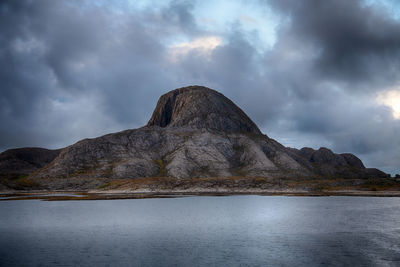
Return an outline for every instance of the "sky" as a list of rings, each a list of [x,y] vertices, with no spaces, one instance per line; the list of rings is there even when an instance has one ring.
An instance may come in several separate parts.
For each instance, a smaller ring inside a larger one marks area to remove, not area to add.
[[[12,148],[30,146],[57,148],[68,146],[84,138],[90,138],[117,131],[141,127],[147,123],[160,95],[173,89],[190,85],[203,85],[221,92],[243,109],[265,134],[289,147],[327,147],[338,153],[350,152],[361,158],[367,167],[376,167],[393,174],[400,172],[400,2],[395,0],[335,0],[330,1],[308,0],[203,1],[101,0],[9,0],[1,0],[0,8],[0,151]]]

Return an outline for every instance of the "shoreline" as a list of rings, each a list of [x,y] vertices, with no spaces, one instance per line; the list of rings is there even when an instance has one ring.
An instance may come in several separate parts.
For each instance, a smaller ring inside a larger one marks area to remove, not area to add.
[[[329,191],[313,191],[291,190],[250,190],[229,192],[224,190],[204,191],[192,190],[194,191],[187,191],[183,190],[179,191],[136,191],[116,190],[102,191],[98,190],[84,191],[68,191],[64,190],[56,191],[39,190],[35,191],[6,191],[0,192],[0,201],[21,200],[35,200],[56,201],[79,200],[106,200],[129,199],[162,198],[193,197],[194,196],[224,196],[247,195],[270,196],[291,196],[306,197],[339,196],[370,197],[400,197],[400,191],[369,191],[351,190]]]

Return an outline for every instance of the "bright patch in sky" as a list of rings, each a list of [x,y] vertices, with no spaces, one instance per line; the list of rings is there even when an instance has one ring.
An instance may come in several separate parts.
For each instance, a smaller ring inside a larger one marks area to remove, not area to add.
[[[390,90],[383,93],[379,94],[377,99],[379,103],[391,108],[392,110],[392,114],[395,119],[400,119],[400,89],[396,89],[398,90]]]
[[[364,3],[367,5],[373,5],[378,6],[382,8],[392,16],[392,18],[399,20],[400,18],[400,1],[398,0],[364,0]]]
[[[183,42],[170,46],[170,52],[171,60],[175,62],[178,61],[182,57],[186,55],[190,52],[195,51],[202,54],[203,56],[208,57],[210,56],[212,51],[222,43],[222,39],[217,36],[210,36],[204,37],[197,38],[189,42]]]

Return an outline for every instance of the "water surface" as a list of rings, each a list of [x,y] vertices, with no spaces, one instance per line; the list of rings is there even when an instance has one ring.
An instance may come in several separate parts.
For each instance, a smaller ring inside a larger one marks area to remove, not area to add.
[[[50,201],[28,200],[0,202],[0,266],[177,266],[365,266],[369,265],[400,266],[400,198],[354,197],[296,197],[262,196],[226,196],[222,197],[186,197],[182,198],[80,201]]]

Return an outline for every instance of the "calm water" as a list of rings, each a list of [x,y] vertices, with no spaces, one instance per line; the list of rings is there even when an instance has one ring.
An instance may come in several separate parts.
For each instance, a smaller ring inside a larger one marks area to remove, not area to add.
[[[279,197],[257,196],[230,196],[226,197],[191,197],[168,199],[146,199],[91,201],[60,201],[52,202],[33,200],[0,202],[0,266],[7,266],[240,266],[371,266],[400,266],[400,198],[348,197]]]

